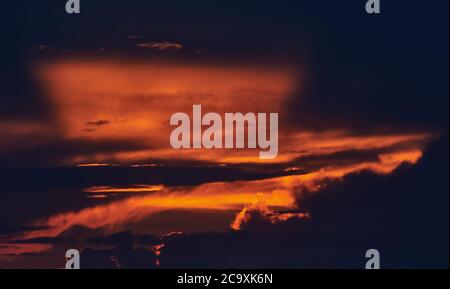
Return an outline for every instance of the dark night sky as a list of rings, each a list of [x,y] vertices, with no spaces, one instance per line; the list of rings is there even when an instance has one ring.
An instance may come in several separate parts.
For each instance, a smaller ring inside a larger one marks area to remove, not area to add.
[[[109,260],[111,255],[119,255],[123,267],[153,267],[156,257],[152,251],[131,245],[164,243],[166,247],[159,258],[163,267],[362,267],[362,252],[369,247],[381,248],[385,266],[395,268],[423,268],[448,267],[448,134],[449,80],[448,1],[382,1],[381,15],[366,15],[363,1],[132,1],[81,0],[81,15],[66,15],[63,1],[13,1],[2,8],[2,36],[0,43],[0,144],[0,241],[16,232],[35,230],[31,221],[59,213],[96,207],[92,200],[84,198],[83,188],[95,186],[125,186],[144,183],[163,184],[168,187],[195,186],[203,183],[259,180],[287,175],[285,167],[301,166],[305,174],[331,164],[341,165],[378,160],[380,154],[397,151],[408,144],[401,143],[384,148],[361,148],[297,158],[284,164],[254,165],[241,163],[226,167],[211,167],[209,162],[172,160],[161,167],[135,168],[127,167],[67,167],[65,160],[78,154],[113,153],[124,150],[137,151],[147,147],[130,139],[67,140],[60,136],[60,127],[46,130],[45,136],[38,133],[26,138],[15,138],[14,123],[53,122],[55,109],[48,99],[41,84],[29,73],[34,62],[85,56],[107,59],[119,49],[121,58],[143,61],[158,59],[205,64],[253,66],[263,63],[268,66],[282,63],[305,68],[304,89],[289,100],[288,117],[289,128],[320,132],[347,129],[354,137],[375,134],[430,133],[437,136],[428,142],[421,159],[415,164],[402,164],[389,174],[379,174],[366,170],[348,173],[341,181],[324,180],[321,188],[312,195],[303,190],[296,191],[296,209],[310,212],[314,218],[293,220],[275,225],[266,221],[259,211],[251,212],[251,219],[241,231],[195,232],[165,237],[125,227],[124,232],[99,232],[94,229],[73,226],[58,236],[27,242],[54,244],[53,255],[70,245],[84,245],[85,267],[114,266]],[[136,41],[182,43],[181,52],[140,50],[131,39],[133,35],[140,37]],[[0,257],[0,267],[36,267],[38,262],[27,258],[17,263],[3,263]],[[98,201],[102,204],[127,199],[126,195]],[[44,266],[55,266],[59,259],[53,256]],[[22,149],[24,143],[34,144]],[[106,52],[97,54],[101,47]],[[114,247],[105,249],[105,243]]]

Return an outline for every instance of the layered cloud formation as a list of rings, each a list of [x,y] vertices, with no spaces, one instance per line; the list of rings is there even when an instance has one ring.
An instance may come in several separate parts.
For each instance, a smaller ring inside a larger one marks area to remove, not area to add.
[[[420,3],[389,3],[385,8],[393,12],[370,19],[352,4],[335,1],[326,5],[303,2],[285,4],[261,3],[257,6],[248,4],[180,3],[179,10],[162,3],[154,6],[142,1],[126,8],[111,2],[107,13],[100,4],[87,3],[82,23],[76,23],[43,4],[30,3],[28,19],[36,25],[18,24],[12,40],[1,47],[0,146],[0,266],[10,268],[63,267],[65,249],[81,249],[83,268],[259,267],[320,268],[327,267],[361,268],[367,248],[379,248],[384,268],[448,267],[448,24],[448,2],[431,5]],[[192,104],[201,104],[204,112],[279,112],[279,156],[274,160],[259,160],[256,150],[217,149],[173,150],[170,145],[170,116],[176,112],[192,112]],[[23,12],[11,21],[23,20]],[[98,22],[98,12],[104,17]],[[64,33],[54,27],[64,27]]]

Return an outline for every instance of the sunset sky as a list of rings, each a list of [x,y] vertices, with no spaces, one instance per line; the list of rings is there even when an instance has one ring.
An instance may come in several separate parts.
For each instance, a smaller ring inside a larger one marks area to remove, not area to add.
[[[82,1],[82,14],[67,16],[63,6],[50,1],[14,5],[11,9],[9,30],[0,44],[0,268],[64,268],[64,252],[71,247],[81,251],[81,268],[363,268],[365,250],[376,247],[382,255],[385,268],[448,268],[448,49],[448,1],[399,1],[383,4],[384,14],[367,16],[361,3],[304,1],[243,3],[230,1],[220,3],[179,1],[170,4],[148,1]],[[260,160],[257,149],[172,149],[169,140],[172,129],[169,117],[178,111],[192,115],[192,105],[201,104],[203,113],[279,113],[277,158]]]

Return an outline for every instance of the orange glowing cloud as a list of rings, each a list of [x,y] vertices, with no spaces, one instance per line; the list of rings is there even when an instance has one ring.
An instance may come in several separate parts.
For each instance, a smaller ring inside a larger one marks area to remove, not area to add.
[[[45,224],[49,229],[32,232],[26,235],[26,238],[35,238],[45,236],[57,236],[62,232],[75,225],[81,225],[88,228],[94,229],[101,228],[111,232],[118,230],[124,225],[128,223],[138,222],[143,219],[156,213],[166,210],[238,210],[242,207],[248,204],[258,203],[262,200],[269,206],[280,208],[285,207],[290,207],[294,205],[294,198],[288,191],[258,192],[260,187],[257,182],[243,185],[247,187],[241,190],[239,183],[214,183],[192,188],[165,190],[164,191],[140,197],[133,197],[107,204],[84,209],[80,211],[60,214],[45,220],[36,222],[36,224]]]
[[[170,116],[177,112],[192,113],[192,104],[202,104],[203,113],[212,112],[222,113],[229,112],[281,112],[285,110],[287,101],[300,86],[300,81],[292,69],[284,67],[275,67],[199,64],[150,61],[140,63],[123,60],[80,60],[53,62],[39,65],[36,74],[48,96],[50,103],[54,109],[54,119],[62,136],[67,139],[85,139],[89,140],[108,139],[133,139],[141,144],[147,145],[147,149],[119,152],[112,155],[79,156],[68,161],[72,163],[102,163],[107,159],[113,158],[119,163],[137,163],[148,158],[167,159],[188,159],[215,160],[233,155],[235,150],[204,150],[194,154],[188,150],[174,150],[169,143],[170,132],[175,128],[169,125]],[[244,151],[246,155],[258,159],[256,151]]]
[[[65,139],[103,140],[126,139],[140,144],[139,148],[106,153],[80,154],[66,159],[64,164],[75,165],[79,164],[92,165],[110,163],[125,165],[142,165],[149,162],[170,160],[185,161],[205,161],[218,163],[289,162],[299,157],[320,154],[327,154],[348,150],[357,150],[380,149],[407,143],[410,149],[421,150],[423,145],[433,135],[426,133],[412,133],[353,135],[351,131],[342,130],[321,132],[301,131],[287,123],[287,118],[291,96],[301,94],[302,86],[301,75],[293,68],[270,66],[247,66],[216,64],[203,64],[149,60],[141,62],[121,59],[81,59],[65,60],[41,63],[36,71],[36,76],[44,88],[54,112],[54,122],[61,137]],[[256,149],[173,149],[169,142],[170,133],[175,128],[169,125],[170,116],[178,111],[191,114],[193,104],[202,104],[202,113],[215,112],[221,114],[227,112],[278,112],[280,117],[279,132],[279,150],[277,158],[270,160],[260,160]]]
[[[91,187],[86,189],[85,192],[96,194],[101,193],[105,194],[106,193],[140,193],[138,192],[145,193],[161,191],[165,187],[161,185],[134,185],[136,186],[126,187],[119,187],[101,186],[97,186]]]
[[[237,211],[236,217],[231,222],[230,227],[235,230],[241,229],[250,219],[253,213],[257,212],[262,217],[274,224],[293,218],[310,218],[309,212],[293,213],[280,213],[276,210],[292,210],[297,208],[296,197],[298,192],[304,189],[314,192],[320,189],[324,181],[338,180],[351,173],[355,173],[364,170],[370,170],[376,173],[386,174],[391,172],[403,163],[416,163],[421,156],[421,150],[412,150],[380,155],[378,161],[354,164],[336,167],[325,167],[317,171],[299,175],[294,175],[250,181],[220,182],[208,183],[191,187],[167,188],[160,186],[135,186],[128,188],[101,187],[87,188],[87,192],[95,193],[122,192],[152,192],[143,196],[134,196],[107,204],[95,206],[78,211],[59,214],[43,220],[37,221],[32,225],[48,227],[47,229],[25,233],[21,238],[55,237],[72,226],[79,225],[93,229],[102,229],[108,232],[115,232],[125,229],[127,224],[139,222],[156,213],[168,210],[198,210],[221,211],[229,210]],[[36,247],[32,250],[48,249],[48,246]],[[32,247],[24,246],[22,250]],[[11,250],[7,248],[3,250]]]
[[[299,82],[292,70],[285,68],[252,68],[227,65],[207,65],[153,61],[141,63],[115,60],[72,60],[48,63],[39,67],[37,75],[44,85],[54,112],[54,121],[61,137],[67,140],[76,139],[97,140],[120,139],[132,139],[147,146],[145,149],[93,155],[82,155],[66,160],[69,165],[88,166],[127,165],[136,166],[158,166],[159,160],[192,161],[206,161],[224,165],[260,162],[257,152],[246,149],[238,150],[203,149],[189,150],[175,150],[170,147],[169,140],[171,129],[169,121],[171,115],[178,111],[190,112],[193,104],[200,104],[209,111],[222,112],[279,112],[281,118],[288,109],[290,95],[299,89]],[[75,225],[115,232],[125,229],[131,223],[137,223],[159,212],[171,210],[186,210],[231,211],[237,213],[230,226],[235,230],[242,229],[255,212],[265,219],[274,224],[293,218],[315,218],[306,212],[296,213],[280,213],[279,210],[292,212],[297,209],[298,192],[305,190],[312,192],[319,191],[327,180],[339,180],[349,174],[367,170],[380,174],[388,174],[404,163],[414,164],[420,159],[425,145],[432,138],[432,134],[415,132],[356,135],[346,130],[320,132],[304,131],[288,126],[280,129],[278,158],[269,161],[275,162],[292,175],[247,181],[213,182],[190,187],[174,187],[142,184],[128,187],[97,186],[84,189],[91,198],[107,198],[109,193],[130,193],[131,197],[75,211],[62,213],[36,221],[32,225],[49,228],[22,234],[20,238],[55,237]],[[376,151],[374,158],[347,162],[320,161],[320,156],[349,151],[369,151]],[[319,156],[319,164],[305,170],[302,157]],[[16,249],[38,251],[49,249],[47,245]]]
[[[264,203],[257,203],[256,204],[245,206],[236,216],[232,223],[230,224],[230,228],[234,230],[241,230],[246,223],[249,222],[252,216],[252,213],[257,213],[263,218],[269,221],[270,223],[275,224],[294,218],[308,218],[310,217],[309,213],[288,213],[290,212],[285,213],[281,213],[275,212],[267,207]]]

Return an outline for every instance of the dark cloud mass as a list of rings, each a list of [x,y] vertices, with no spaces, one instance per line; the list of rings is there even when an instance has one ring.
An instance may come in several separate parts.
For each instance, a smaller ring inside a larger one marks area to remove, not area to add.
[[[310,212],[311,219],[291,220],[279,225],[270,224],[256,212],[243,231],[224,233],[213,233],[178,235],[165,241],[166,246],[161,253],[161,267],[201,267],[232,268],[236,267],[321,268],[361,268],[365,264],[364,253],[368,248],[376,248],[381,252],[383,268],[448,268],[448,182],[445,177],[449,172],[448,161],[448,138],[435,144],[430,148],[427,155],[416,167],[406,166],[399,168],[393,175],[381,176],[366,172],[348,176],[340,183],[331,182],[320,191],[305,197],[303,191],[299,195],[299,207]]]
[[[86,125],[93,126],[101,126],[110,124],[110,121],[108,120],[99,120],[97,121],[90,121],[86,122]]]

